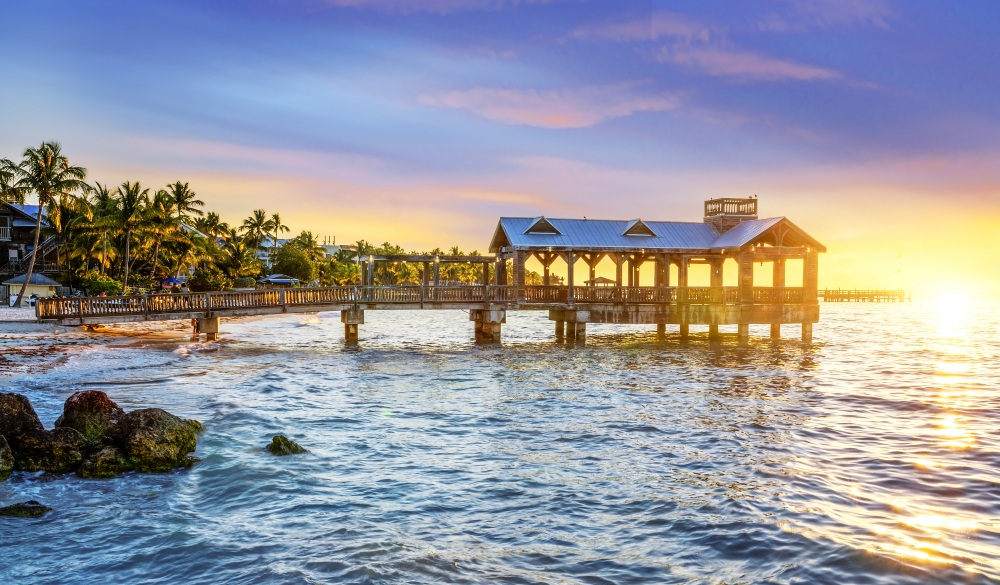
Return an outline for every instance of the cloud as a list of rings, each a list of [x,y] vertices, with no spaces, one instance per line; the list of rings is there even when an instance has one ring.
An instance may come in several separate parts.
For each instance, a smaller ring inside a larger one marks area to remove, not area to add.
[[[657,53],[658,60],[696,69],[705,75],[731,77],[753,80],[837,80],[844,77],[841,73],[828,69],[776,58],[753,52],[717,47],[675,47],[662,47]]]
[[[751,80],[773,81],[786,80],[844,80],[843,74],[830,69],[779,58],[740,48],[728,41],[726,28],[713,27],[674,13],[654,12],[649,19],[594,25],[578,28],[570,35],[574,38],[587,41],[630,42],[656,45],[651,53],[657,61],[685,67],[703,75]]]
[[[580,128],[592,126],[608,119],[624,117],[640,112],[659,112],[677,108],[682,101],[679,93],[663,93],[648,95],[632,95],[632,85],[618,85],[576,90],[545,90],[478,87],[466,90],[449,91],[419,96],[418,101],[424,105],[466,110],[488,119],[506,124],[523,125],[547,128]]]
[[[573,38],[584,40],[597,40],[619,42],[644,41],[654,41],[666,38],[691,41],[709,42],[712,35],[710,27],[673,13],[656,12],[647,20],[640,20],[584,26],[576,29],[570,34]]]
[[[421,13],[434,13],[442,15],[471,11],[495,11],[510,7],[532,4],[544,4],[554,0],[325,0],[325,5],[343,8],[370,8],[384,13],[402,15]]]
[[[856,26],[873,26],[888,30],[890,20],[896,16],[886,2],[879,0],[788,0],[789,9],[780,14],[773,13],[762,18],[757,24],[758,30],[776,32],[801,32],[815,28],[826,29]]]

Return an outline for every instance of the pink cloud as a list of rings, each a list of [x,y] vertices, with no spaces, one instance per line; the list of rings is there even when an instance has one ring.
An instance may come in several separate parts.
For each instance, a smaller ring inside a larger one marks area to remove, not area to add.
[[[691,41],[709,42],[711,34],[710,28],[704,25],[676,14],[661,12],[656,12],[649,19],[593,25],[579,28],[574,31],[571,36],[581,40],[599,40],[619,42],[642,41],[653,41],[665,38],[680,39]]]
[[[669,110],[679,107],[681,100],[679,94],[631,95],[629,86],[606,86],[579,90],[531,90],[481,87],[421,96],[418,101],[424,105],[467,110],[488,119],[502,123],[534,126],[546,128],[579,128],[592,126],[608,119],[624,117],[640,112],[652,112]]]
[[[781,14],[770,14],[757,23],[760,30],[779,32],[800,32],[814,28],[826,29],[853,26],[873,26],[885,29],[889,27],[888,22],[896,15],[887,3],[881,0],[788,0],[789,9]]]
[[[707,75],[716,76],[725,76],[759,80],[833,80],[844,79],[842,74],[832,70],[771,57],[757,53],[717,47],[665,47],[657,53],[658,60],[694,68]]]

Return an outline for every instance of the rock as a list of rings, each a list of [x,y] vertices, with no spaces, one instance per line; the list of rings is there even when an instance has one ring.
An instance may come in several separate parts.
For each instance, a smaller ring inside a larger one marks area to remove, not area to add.
[[[14,470],[35,471],[43,470],[55,473],[64,473],[76,470],[82,462],[86,451],[86,442],[81,434],[74,429],[65,427],[50,431],[42,430],[34,430],[12,437],[11,446],[14,457]]]
[[[4,437],[0,434],[0,482],[5,481],[10,475],[14,468],[14,461],[13,454],[7,442]]]
[[[108,437],[115,434],[116,428],[125,412],[102,391],[88,390],[75,393],[66,400],[63,413],[55,422],[55,428],[72,428],[80,432],[89,445],[100,443],[103,437]]]
[[[180,466],[190,466],[194,460],[187,455],[196,449],[197,435],[193,425],[161,409],[152,408],[129,412],[122,418],[118,426],[118,440],[122,455],[130,466],[137,471],[165,472]]]
[[[31,431],[40,431],[45,429],[26,396],[14,393],[0,393],[0,434],[10,439],[17,435]]]
[[[78,476],[86,478],[106,478],[113,477],[121,473],[132,470],[132,467],[122,454],[118,448],[113,446],[107,446],[88,455],[84,460],[77,471]]]
[[[273,437],[271,444],[266,447],[272,454],[281,456],[304,453],[308,451],[283,435],[277,435]]]
[[[0,516],[27,518],[39,518],[51,510],[51,508],[45,506],[34,500],[24,502],[0,508]]]

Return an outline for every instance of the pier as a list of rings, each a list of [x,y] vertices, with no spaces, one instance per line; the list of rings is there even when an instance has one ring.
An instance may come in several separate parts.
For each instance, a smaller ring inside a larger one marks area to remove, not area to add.
[[[356,342],[367,310],[467,310],[474,325],[475,339],[480,342],[499,342],[508,311],[530,310],[547,311],[558,339],[585,340],[588,324],[610,323],[655,325],[659,337],[665,337],[667,325],[677,325],[680,337],[688,337],[691,325],[707,327],[710,338],[719,338],[719,326],[735,325],[741,342],[748,340],[750,324],[769,324],[771,337],[780,337],[782,325],[799,324],[803,341],[811,341],[813,324],[819,321],[818,254],[827,249],[784,217],[757,219],[757,199],[717,199],[706,201],[704,222],[660,222],[531,218],[500,218],[487,256],[448,256],[404,255],[361,258],[361,284],[352,286],[133,296],[41,299],[36,306],[38,321],[77,325],[153,320],[196,319],[209,340],[218,336],[221,317],[339,310],[347,342]],[[396,284],[377,282],[380,263],[407,262],[422,266],[419,284]],[[480,283],[457,285],[441,281],[442,266],[451,263],[480,265]],[[786,261],[802,262],[801,287],[786,287]],[[688,286],[692,266],[707,267],[710,286]],[[535,259],[543,269],[541,285],[526,283],[526,264]],[[754,266],[769,265],[771,286],[754,286]],[[602,262],[614,265],[615,279],[596,276]],[[565,269],[564,283],[559,284],[549,268],[561,261]],[[735,271],[737,286],[723,286],[726,269]],[[652,283],[641,284],[642,266],[652,267]],[[588,270],[586,280],[579,284],[576,269],[581,260]]]
[[[912,300],[910,293],[901,289],[826,289],[818,291],[819,297],[825,302],[874,302],[879,303],[894,302],[908,302]]]

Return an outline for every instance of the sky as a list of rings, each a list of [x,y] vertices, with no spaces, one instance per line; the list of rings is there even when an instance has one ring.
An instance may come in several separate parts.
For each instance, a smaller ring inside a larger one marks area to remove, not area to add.
[[[785,216],[829,248],[820,261],[820,287],[902,287],[916,291],[1000,291],[1000,34],[1000,1],[779,0],[751,2],[628,0],[322,0],[172,1],[53,0],[5,4],[0,51],[6,58],[0,100],[0,156],[18,160],[24,148],[54,139],[91,180],[114,185],[130,179],[156,189],[176,180],[187,181],[209,208],[237,225],[256,208],[279,213],[295,234],[303,228],[341,243],[389,241],[417,251],[438,247],[485,251],[500,216],[701,221],[704,199],[758,195],[761,217]]]

